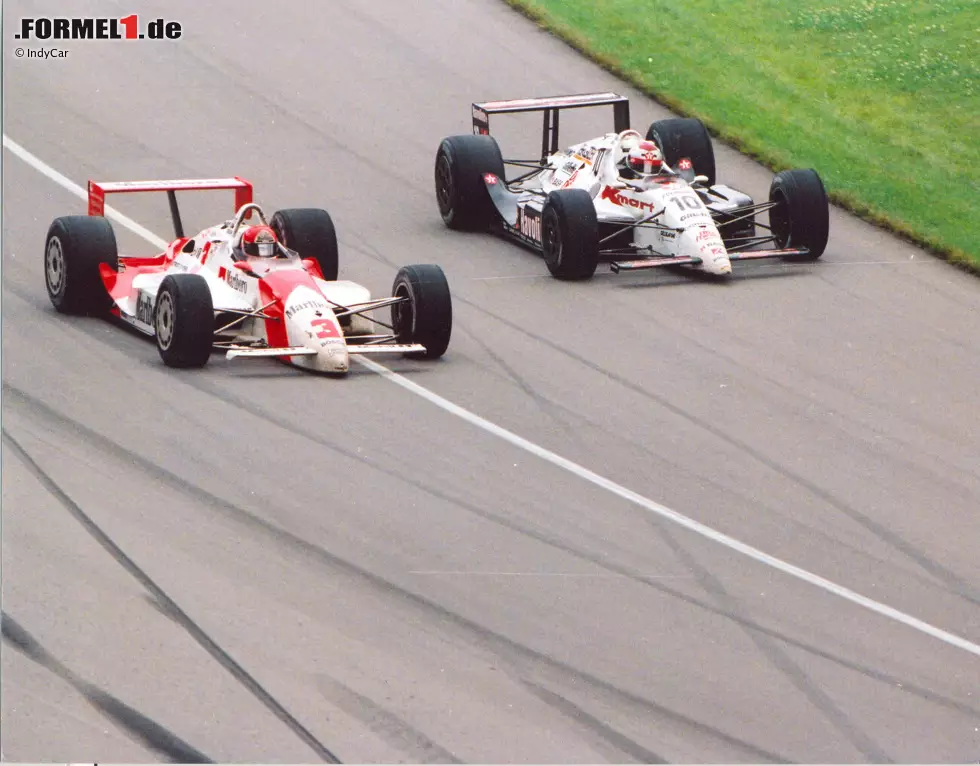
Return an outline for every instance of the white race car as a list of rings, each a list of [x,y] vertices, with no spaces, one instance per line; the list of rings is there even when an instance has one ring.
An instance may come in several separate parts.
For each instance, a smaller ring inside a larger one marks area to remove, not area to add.
[[[749,195],[715,181],[715,160],[709,135],[701,121],[689,117],[663,120],[652,123],[645,136],[629,128],[629,102],[615,92],[473,103],[473,135],[450,136],[441,142],[435,161],[435,189],[440,212],[447,227],[460,230],[492,230],[541,252],[551,274],[560,279],[587,279],[593,275],[600,259],[609,260],[614,272],[681,264],[715,275],[730,275],[733,261],[772,258],[812,260],[823,255],[829,235],[829,204],[821,179],[813,169],[782,171],[772,180],[768,201],[757,205]],[[505,160],[489,127],[489,114],[544,111],[541,161]],[[612,104],[616,131],[558,150],[559,114],[562,110]],[[505,164],[527,169],[510,180],[505,178]],[[768,210],[768,224],[756,219],[756,214]],[[635,159],[640,172],[630,166]]]
[[[252,184],[238,177],[226,179],[89,183],[88,215],[59,217],[50,225],[45,246],[45,281],[50,301],[61,313],[114,316],[143,333],[154,337],[164,363],[174,368],[204,367],[215,347],[225,350],[227,357],[272,357],[316,372],[348,373],[352,354],[396,354],[429,359],[441,357],[447,349],[453,324],[449,286],[441,268],[435,265],[408,265],[397,272],[391,297],[373,299],[365,286],[338,278],[338,246],[333,222],[325,209],[280,209],[269,222],[258,204],[252,203]],[[161,254],[149,257],[119,256],[113,228],[104,215],[105,193],[167,191],[177,236]],[[236,217],[186,238],[183,233],[175,195],[176,190],[235,189]],[[391,323],[372,316],[370,312],[390,306]]]

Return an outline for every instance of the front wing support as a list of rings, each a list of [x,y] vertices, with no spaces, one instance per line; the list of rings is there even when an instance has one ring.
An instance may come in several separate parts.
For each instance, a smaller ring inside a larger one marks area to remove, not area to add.
[[[681,265],[697,265],[702,263],[702,259],[695,257],[656,257],[644,259],[612,262],[610,266],[613,273],[618,273],[622,271],[629,271],[651,269],[661,267]],[[771,259],[796,256],[804,256],[810,253],[808,248],[788,248],[782,249],[752,251],[729,253],[729,260],[734,261]]]

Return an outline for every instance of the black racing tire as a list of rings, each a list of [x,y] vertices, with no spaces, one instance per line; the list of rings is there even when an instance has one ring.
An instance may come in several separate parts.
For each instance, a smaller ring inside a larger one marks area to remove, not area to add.
[[[172,274],[164,278],[157,293],[153,314],[153,321],[157,346],[161,357],[167,366],[177,368],[199,368],[206,365],[210,356],[214,339],[214,312],[210,287],[202,276],[195,274]]]
[[[118,249],[112,226],[108,220],[100,216],[63,216],[55,219],[50,226],[46,236],[44,267],[46,288],[51,302],[58,312],[74,315],[103,315],[111,308],[112,302],[100,274],[100,265],[105,264],[118,271]]]
[[[707,186],[713,186],[716,181],[716,169],[714,153],[709,133],[703,123],[695,118],[671,118],[653,122],[648,129],[646,138],[657,144],[663,153],[665,162],[672,168],[676,169],[677,162],[684,157],[690,158],[695,174],[707,176]]]
[[[812,169],[793,169],[780,172],[774,177],[770,187],[769,200],[777,204],[769,210],[769,220],[776,248],[809,248],[809,254],[802,256],[788,256],[792,260],[816,260],[824,253],[829,239],[829,203],[823,183],[816,171]]]
[[[484,175],[491,172],[503,181],[505,177],[504,163],[497,141],[490,135],[474,135],[447,136],[440,144],[435,161],[434,175],[437,203],[444,223],[451,229],[465,231],[487,230],[498,216],[494,205],[486,189]]]
[[[564,280],[584,280],[592,277],[597,267],[599,250],[599,225],[594,203],[587,191],[580,189],[551,191],[542,213],[541,232],[543,257],[550,272],[554,277]]]
[[[336,231],[333,221],[326,210],[313,208],[281,209],[273,215],[270,224],[280,242],[286,247],[299,253],[301,257],[314,260],[318,265],[326,281],[334,281],[338,279],[339,271],[339,252]]]
[[[443,356],[448,347],[452,329],[452,303],[450,289],[444,271],[437,265],[424,264],[403,266],[396,275],[392,290],[393,297],[405,297],[409,300],[391,305],[392,324],[399,343],[417,343],[425,346],[425,352],[412,352],[405,355],[410,358],[435,359]]]

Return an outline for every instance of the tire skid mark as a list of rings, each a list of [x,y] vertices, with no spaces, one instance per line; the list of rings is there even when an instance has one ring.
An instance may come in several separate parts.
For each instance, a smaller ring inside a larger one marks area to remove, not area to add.
[[[148,748],[165,756],[173,763],[214,763],[214,761],[164,727],[107,692],[81,678],[47,651],[34,637],[6,612],[1,612],[2,635],[7,642],[31,660],[63,680],[71,686],[92,706],[118,726],[130,737]]]
[[[894,762],[879,745],[850,721],[845,713],[824,690],[814,683],[796,661],[765,632],[743,625],[743,629],[759,651],[818,711],[856,748],[868,763],[890,763]],[[692,555],[665,525],[657,525],[659,533],[676,555],[686,562],[688,569],[694,572],[704,591],[725,611],[737,612],[739,608],[737,601],[725,588],[722,581]]]
[[[44,470],[4,426],[1,437],[21,459],[42,485],[124,569],[156,598],[178,624],[210,655],[235,678],[262,704],[289,728],[322,759],[329,764],[342,762],[291,714],[250,674],[181,609],[177,603],[125,553],[67,493]]]
[[[334,678],[320,674],[317,678],[317,688],[329,702],[347,714],[363,722],[373,732],[390,745],[407,754],[411,762],[420,763],[459,764],[463,762],[408,723],[369,698],[353,690]]]
[[[629,691],[622,689],[607,681],[533,649],[457,613],[427,597],[403,587],[283,528],[188,481],[55,410],[5,382],[4,395],[20,398],[40,415],[72,429],[75,433],[105,450],[132,468],[141,469],[169,487],[189,496],[211,510],[219,512],[252,531],[260,533],[287,549],[303,554],[311,561],[360,580],[387,597],[393,597],[436,618],[435,622],[447,623],[457,628],[466,640],[492,651],[513,664],[537,666],[591,685],[596,690],[626,702],[637,710],[688,728],[710,738],[727,744],[756,759],[779,763],[789,762],[785,756],[764,749],[710,725]],[[164,595],[167,610],[175,608],[174,615],[184,614]],[[435,496],[454,502],[449,496],[440,494]]]
[[[715,358],[721,359],[735,367],[762,378],[768,386],[791,396],[799,396],[799,391],[775,378],[764,374],[740,361],[725,350],[711,346],[683,330],[671,329],[671,333],[689,345]],[[932,475],[931,469],[904,459],[901,455],[916,445],[899,437],[883,434],[875,428],[874,422],[863,422],[862,426],[883,436],[899,447],[899,453],[892,457],[911,469]],[[807,372],[810,378],[833,389],[839,385],[838,379],[820,369],[814,369]],[[939,460],[945,467],[955,470],[969,481],[976,481],[980,476],[975,469],[971,472],[960,467],[951,465],[946,461],[931,455],[933,459]],[[931,429],[933,423],[917,418],[913,412],[903,412],[910,424],[921,430]],[[934,432],[941,439],[964,451],[973,446],[965,442],[960,442],[945,434]],[[874,409],[879,414],[886,417],[889,413],[874,402],[865,400],[861,403]],[[838,411],[831,411],[846,421],[848,418]],[[650,321],[656,321],[656,318],[644,312]],[[969,491],[963,489],[964,496]],[[851,392],[844,391],[851,397]]]
[[[747,630],[756,631],[794,648],[893,688],[901,686],[903,690],[933,704],[971,716],[980,716],[980,709],[941,695],[904,679],[846,659],[756,622],[733,610],[721,608],[602,556],[581,549],[554,536],[493,513],[418,480],[414,476],[398,472],[362,455],[351,452],[231,394],[195,384],[197,389],[240,407],[255,416],[342,456],[358,462],[468,512],[609,572],[651,588],[663,595],[727,620]],[[252,529],[271,536],[282,545],[312,555],[314,560],[356,576],[362,576],[375,585],[381,583],[383,592],[394,591],[416,604],[429,602],[365,570],[223,498],[203,489],[59,412],[5,382],[4,393],[21,399],[40,415],[60,425],[66,425],[90,442],[168,486]],[[434,604],[440,618],[450,613],[438,604]],[[458,616],[465,625],[474,625],[478,633],[483,629]]]
[[[558,413],[570,413],[568,409],[542,395],[521,375],[498,354],[493,349],[490,344],[483,340],[479,334],[470,330],[467,324],[456,319],[456,323],[462,331],[466,332],[474,342],[504,374],[515,385],[530,399],[541,412],[550,418],[566,437],[578,437],[575,429],[561,417]]]
[[[604,749],[605,743],[612,745],[617,751],[627,754],[641,764],[666,764],[670,762],[607,725],[566,698],[532,681],[524,680],[523,684],[541,700],[599,736],[600,741],[591,744],[598,749]],[[618,755],[611,753],[610,763],[622,762]]]
[[[517,324],[465,298],[454,297],[459,301],[598,373],[649,400],[751,457],[767,468],[804,488],[814,496],[831,506],[913,561],[920,567],[945,585],[949,592],[976,606],[980,606],[980,594],[957,574],[931,559],[902,537],[800,474],[768,457],[750,444],[723,431],[706,420],[691,413],[664,397],[650,391],[618,374],[606,369],[589,359]]]
[[[320,143],[329,145],[334,152],[351,156],[371,170],[418,192],[422,192],[423,188],[418,178],[412,175],[403,175],[368,155],[354,149],[350,145],[326,132],[300,113],[291,110],[271,97],[268,92],[253,86],[249,80],[241,75],[239,66],[221,57],[214,46],[209,46],[209,55],[218,61],[202,55],[200,47],[186,46],[182,52],[195,62],[195,68],[209,70],[220,78],[232,80],[236,89],[256,104],[264,104],[270,115],[277,117],[285,117],[294,125],[301,126],[315,138],[313,144]]]
[[[785,756],[769,752],[712,727],[534,650],[450,610],[427,597],[406,589],[327,550],[257,515],[189,482],[54,410],[15,388],[4,383],[5,393],[22,399],[42,415],[61,423],[69,423],[72,429],[133,467],[140,468],[158,480],[249,528],[329,569],[338,570],[373,586],[385,595],[393,596],[460,629],[466,638],[506,659],[508,652],[516,656],[508,660],[524,667],[530,662],[559,673],[561,680],[585,681],[594,688],[647,713],[651,713],[737,747],[757,758],[774,762],[788,762]],[[720,608],[614,563],[571,547],[544,534],[519,525],[402,476],[358,455],[348,455],[344,449],[326,443],[314,435],[259,412],[253,414],[346,456],[362,462],[445,500],[602,568],[644,584],[668,596],[762,634],[891,687],[901,685],[904,691],[940,706],[973,716],[980,715],[979,710],[886,673],[847,660],[752,621],[737,613]]]
[[[245,400],[239,398],[234,400],[237,406],[290,432],[302,432],[304,436],[315,443],[333,450],[344,456],[383,471],[387,475],[399,478],[437,497],[448,500],[485,518],[527,535],[534,535],[525,528],[508,524],[504,519],[472,509],[463,501],[443,495],[427,486],[415,483],[414,479],[387,470],[359,455],[329,443],[280,418],[258,409]],[[627,439],[607,428],[603,424],[587,418],[580,413],[538,394],[550,408],[579,418],[587,425],[609,435],[622,439],[637,449],[661,459],[665,456],[650,449],[647,445]],[[65,329],[78,332],[117,351],[120,347],[106,333],[96,330],[100,325],[93,321],[86,324],[63,322]],[[739,491],[723,487],[709,477],[695,476],[681,463],[671,469],[719,490],[745,498]],[[307,372],[278,365],[274,372],[236,374],[236,379],[252,377],[264,378],[271,374],[294,377],[307,376]],[[182,382],[224,403],[234,396],[226,392],[192,383],[189,379]],[[3,287],[42,309],[49,305],[41,299],[8,283]],[[122,322],[113,322],[109,324],[124,331],[124,337],[145,344],[148,339],[133,328]],[[920,584],[936,585],[927,572],[906,572],[905,574]],[[153,360],[141,358],[134,360],[136,364],[149,368],[159,369],[159,363],[154,355]],[[834,544],[868,555],[865,550],[834,540]],[[752,501],[757,506],[773,513],[779,513],[778,509],[770,508],[753,497]],[[571,549],[563,549],[560,543],[537,538],[542,541],[571,553]],[[826,536],[820,528],[807,528],[814,534]],[[60,315],[51,312],[49,319],[56,322],[60,321]],[[803,523],[792,519],[791,523]],[[192,416],[185,412],[186,418]]]

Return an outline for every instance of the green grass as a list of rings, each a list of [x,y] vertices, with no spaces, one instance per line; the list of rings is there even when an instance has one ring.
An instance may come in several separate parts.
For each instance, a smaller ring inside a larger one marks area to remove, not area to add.
[[[714,135],[777,170],[792,167],[817,168],[835,202],[980,274],[980,0],[633,0],[505,0],[542,25],[677,112],[702,119]]]

